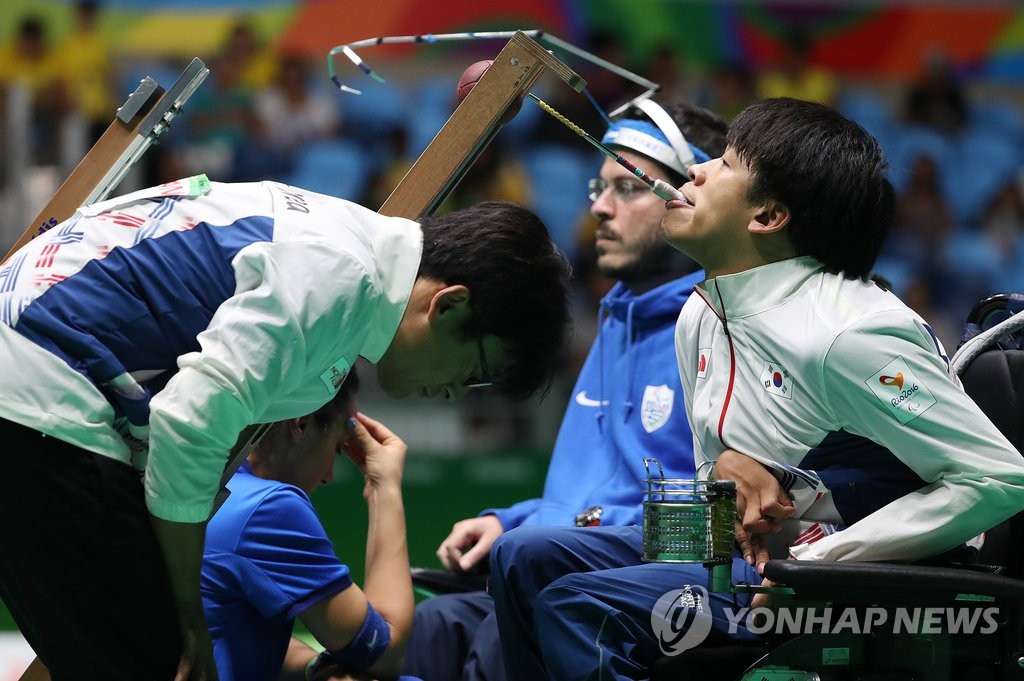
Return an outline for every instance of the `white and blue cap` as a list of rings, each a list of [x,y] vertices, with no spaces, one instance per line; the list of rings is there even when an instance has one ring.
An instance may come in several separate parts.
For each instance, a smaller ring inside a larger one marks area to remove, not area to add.
[[[612,123],[602,139],[603,144],[621,147],[646,156],[685,176],[689,167],[693,164],[710,160],[709,155],[698,147],[688,142],[676,123],[662,107],[650,99],[642,99],[633,104],[642,111],[654,122],[636,119],[621,119]]]

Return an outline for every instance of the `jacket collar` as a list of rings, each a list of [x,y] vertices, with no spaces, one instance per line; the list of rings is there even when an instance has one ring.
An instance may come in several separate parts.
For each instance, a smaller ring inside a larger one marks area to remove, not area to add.
[[[417,223],[399,218],[388,218],[381,216],[380,222],[374,225],[373,238],[371,247],[378,265],[376,272],[382,294],[360,355],[372,363],[377,363],[391,344],[407,306],[418,273],[422,250],[422,233]]]
[[[794,295],[808,279],[824,270],[824,264],[810,256],[802,256],[766,264],[741,272],[705,280],[697,288],[712,307],[721,315],[728,318],[739,318],[760,312],[782,304]]]

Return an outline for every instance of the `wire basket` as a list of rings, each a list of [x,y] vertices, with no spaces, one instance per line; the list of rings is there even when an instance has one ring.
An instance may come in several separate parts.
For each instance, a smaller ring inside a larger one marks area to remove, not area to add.
[[[658,459],[645,458],[644,463],[647,473],[647,486],[643,493],[643,560],[649,562],[686,563],[700,563],[707,566],[731,563],[735,538],[736,492],[735,482],[692,479],[667,479]],[[652,463],[656,468],[656,473],[652,472]]]

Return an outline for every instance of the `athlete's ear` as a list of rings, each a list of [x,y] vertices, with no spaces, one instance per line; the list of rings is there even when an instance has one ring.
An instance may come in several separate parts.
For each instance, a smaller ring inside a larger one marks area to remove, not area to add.
[[[748,230],[753,233],[760,234],[768,234],[777,232],[788,224],[790,220],[790,211],[784,204],[777,202],[771,202],[761,207],[755,214],[748,226]]]
[[[428,318],[432,323],[441,318],[448,322],[447,317],[460,318],[465,314],[469,314],[470,291],[465,285],[458,284],[443,287],[434,292],[428,307]]]
[[[301,438],[307,427],[309,418],[308,416],[304,416],[293,418],[288,420],[287,425],[289,438],[293,441],[297,441]]]

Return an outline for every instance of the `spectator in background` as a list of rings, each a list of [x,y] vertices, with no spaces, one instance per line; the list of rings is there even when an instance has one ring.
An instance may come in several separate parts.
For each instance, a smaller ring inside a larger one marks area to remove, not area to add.
[[[935,293],[936,288],[928,276],[919,275],[912,278],[904,287],[900,296],[908,307],[925,319],[945,348],[957,347],[963,328],[962,319],[963,315],[959,314],[955,320],[950,312],[951,306],[947,304],[940,304]],[[963,309],[969,309],[968,303]]]
[[[913,160],[909,184],[898,196],[893,234],[887,249],[915,259],[929,258],[940,252],[943,244],[950,236],[954,227],[954,214],[942,191],[940,170],[935,160],[928,155],[919,155]]]
[[[1024,292],[1024,209],[1024,198],[1019,180],[1015,178],[1006,182],[1002,188],[984,209],[979,223],[983,239],[996,257],[999,268],[994,287],[1003,292]]]
[[[541,98],[580,127],[589,132],[605,129],[609,123],[602,113],[584,97],[565,87],[556,87]],[[573,66],[585,80],[588,92],[604,110],[611,110],[629,99],[622,96],[622,79],[608,70],[586,61],[582,61]],[[613,64],[630,69],[622,40],[610,32],[595,31],[585,47],[592,54]],[[532,141],[536,144],[567,144],[566,127],[553,117],[545,115],[538,121]]]
[[[825,70],[814,65],[811,59],[813,43],[811,36],[805,29],[795,28],[788,31],[783,38],[781,59],[777,67],[762,74],[758,82],[759,95],[763,98],[788,97],[831,105],[835,100],[837,85],[834,76]]]
[[[466,174],[451,192],[443,205],[444,211],[461,209],[483,201],[500,200],[529,205],[531,191],[529,178],[521,163],[511,154],[506,153],[501,146],[492,144],[483,149],[473,164],[472,171]]]
[[[976,230],[963,230],[955,234],[946,247],[945,262],[949,270],[947,278],[958,283],[958,288],[967,289],[961,298],[960,308],[965,309],[987,295],[998,292],[1013,293],[1024,293],[1024,202],[1021,195],[1021,189],[1016,178],[1009,178],[1003,186],[985,206],[980,216]]]
[[[651,80],[660,85],[659,97],[669,100],[692,100],[689,90],[689,79],[685,71],[682,57],[676,50],[674,42],[663,42],[654,47],[648,65],[643,74]]]
[[[909,88],[905,105],[905,118],[908,123],[929,127],[947,135],[956,135],[966,126],[968,118],[968,101],[962,86],[953,70],[952,65],[947,56],[940,52],[931,52],[925,59],[922,72]]]
[[[368,206],[375,208],[381,207],[411,168],[415,159],[410,156],[409,149],[409,134],[405,127],[397,126],[387,133],[382,151],[383,161],[371,180],[368,191]]]
[[[256,137],[247,143],[236,146],[235,163],[235,180],[282,179],[293,166],[296,157],[306,146],[335,136],[340,130],[339,107],[330,94],[312,86],[308,60],[299,56],[283,57],[274,82],[268,87],[254,92]]]
[[[201,172],[218,181],[234,180],[236,151],[255,136],[258,126],[254,108],[255,92],[242,81],[242,63],[238,55],[226,50],[215,57],[210,65],[210,76],[205,84],[192,95],[184,116],[185,138],[181,152],[184,174]]]
[[[725,120],[730,121],[741,111],[756,99],[755,78],[746,65],[739,62],[729,62],[718,66],[713,70],[706,90],[700,98],[702,105],[711,110],[718,112]]]
[[[0,52],[0,85],[22,87],[30,99],[30,139],[33,165],[58,165],[60,161],[61,123],[69,107],[69,98],[60,73],[60,65],[56,55],[48,44],[46,24],[37,15],[26,15],[20,20],[14,40]]]
[[[913,160],[909,174],[909,184],[898,194],[892,232],[884,245],[878,264],[878,271],[894,279],[896,293],[906,301],[909,306],[931,322],[937,318],[940,307],[935,301],[942,300],[947,308],[956,306],[950,301],[976,297],[976,293],[965,290],[958,282],[953,284],[946,251],[949,241],[954,235],[954,213],[942,191],[939,165],[931,156],[920,154]],[[947,316],[936,324],[940,331],[951,328]],[[955,341],[955,335],[942,334],[942,342]]]
[[[56,46],[55,53],[60,75],[65,82],[72,104],[87,126],[87,141],[91,145],[101,136],[113,119],[118,105],[113,94],[113,77],[114,73],[109,42],[99,29],[100,4],[95,0],[81,0],[75,4],[73,28]]]
[[[256,109],[261,137],[272,147],[291,154],[303,145],[338,134],[340,126],[339,108],[335,99],[322,89],[313,87],[309,61],[302,57],[295,55],[282,58],[276,78],[270,86],[256,93]]]
[[[225,42],[223,51],[236,59],[239,66],[239,81],[245,87],[253,91],[269,87],[276,77],[279,65],[278,57],[261,42],[254,27],[247,20],[241,19],[233,25]]]

